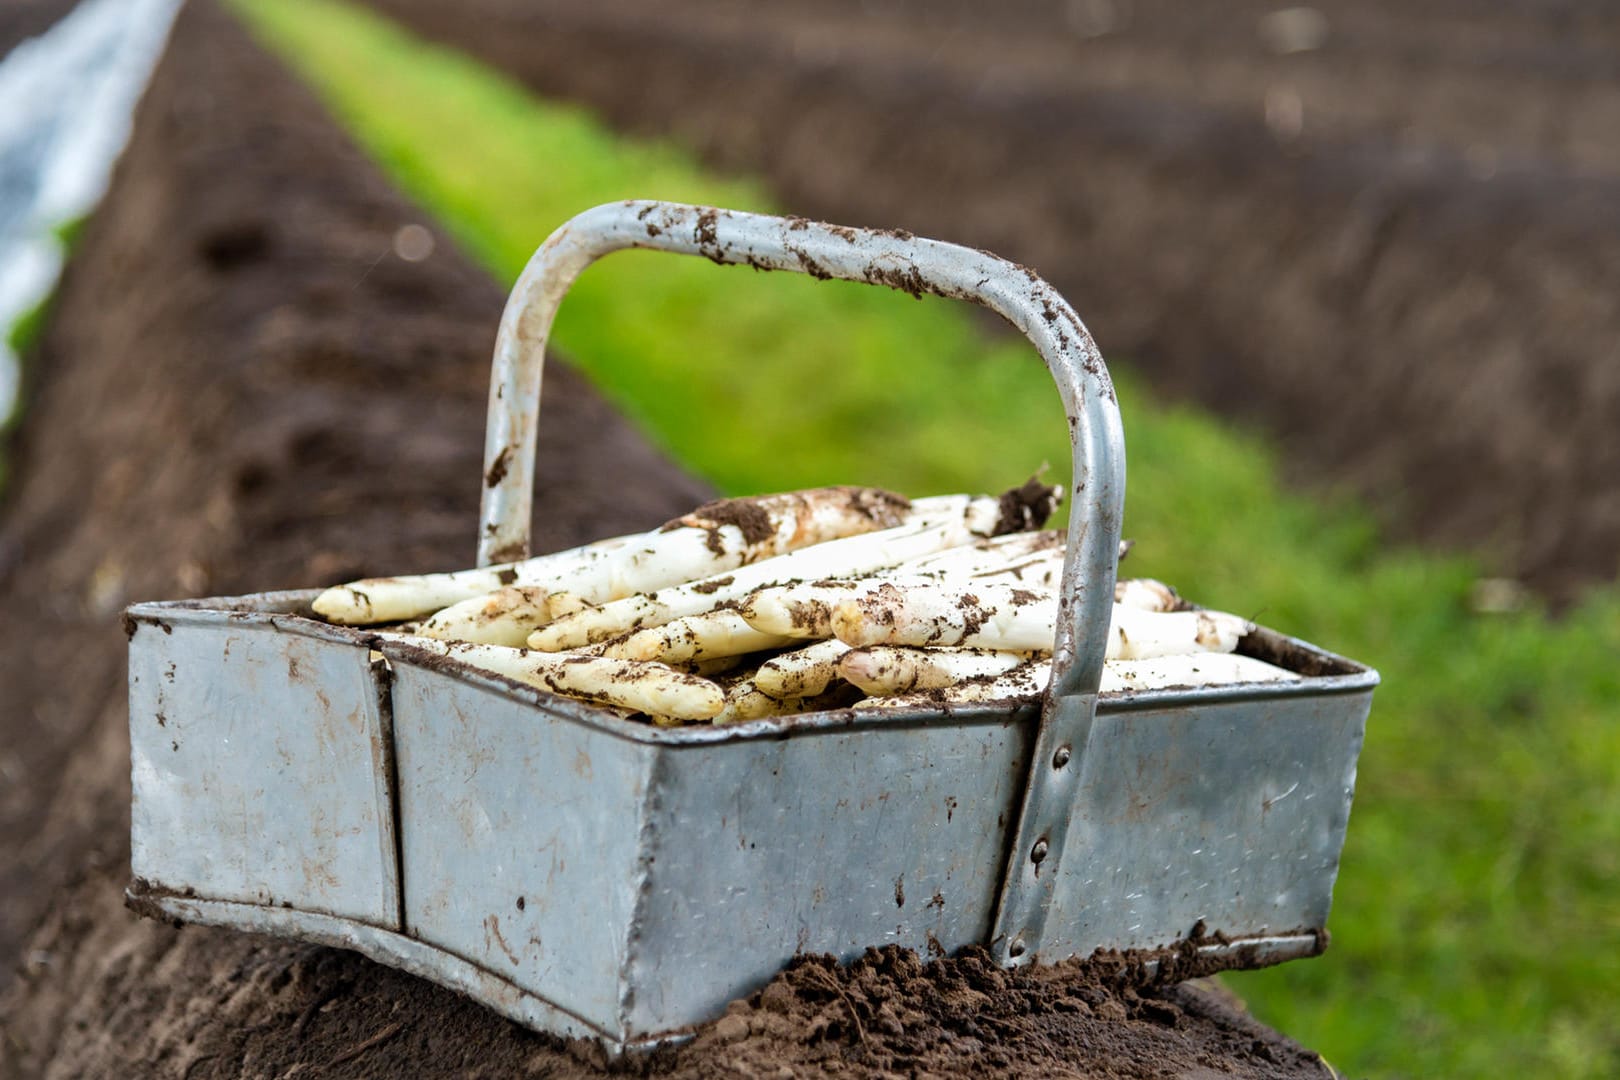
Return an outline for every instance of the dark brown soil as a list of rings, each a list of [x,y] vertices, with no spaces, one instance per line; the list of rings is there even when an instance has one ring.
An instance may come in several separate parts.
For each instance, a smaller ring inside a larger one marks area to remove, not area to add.
[[[1233,1012],[1231,1002],[1217,991],[1185,985],[1138,991],[1122,979],[1123,967],[1104,962],[1005,971],[974,950],[952,960],[924,964],[915,954],[892,947],[872,951],[845,969],[826,957],[801,957],[761,993],[736,1003],[689,1048],[670,1057],[725,1062],[733,1074],[899,1076],[990,1075],[1061,1077],[1210,1077],[1233,1074],[1258,1077],[1333,1076],[1321,1059]]]
[[[502,295],[439,235],[431,257],[410,263],[391,253],[396,230],[421,216],[390,191],[304,92],[210,5],[183,13],[107,202],[87,228],[31,371],[36,373],[0,534],[0,771],[0,954],[16,958],[0,1008],[0,1076],[599,1076],[597,1050],[538,1037],[447,991],[345,952],[138,919],[120,902],[128,874],[128,768],[121,605],[133,600],[327,583],[359,575],[462,565],[472,557],[487,365]],[[1216,993],[1181,985],[1137,992],[1117,985],[1112,963],[1006,975],[972,956],[922,969],[911,956],[884,952],[846,970],[809,958],[682,1047],[631,1063],[630,1069],[680,1077],[834,1075],[1325,1076],[1310,1053],[1249,1021]],[[658,523],[703,500],[707,492],[654,453],[565,367],[548,373],[535,546],[542,550]]]
[[[7,0],[0,4],[0,58],[22,41],[44,33],[74,6],[76,0]]]
[[[1058,506],[1059,492],[1055,487],[1042,483],[1038,477],[1033,477],[1023,485],[1000,494],[999,501],[999,515],[994,534],[999,535],[1042,528]]]
[[[489,59],[544,92],[590,104],[621,128],[678,137],[718,163],[763,172],[792,210],[849,224],[892,225],[989,248],[1040,270],[1073,301],[1107,354],[1136,361],[1165,395],[1192,398],[1275,433],[1297,479],[1359,489],[1403,534],[1477,550],[1559,599],[1620,572],[1620,304],[1620,23],[1606,5],[1524,0],[1498,5],[1322,0],[1331,32],[1320,50],[1277,56],[1257,28],[1270,0],[1189,5],[1171,0],[982,3],[905,0],[693,0],[678,7],[644,0],[474,0],[453,9],[424,0],[373,0],[420,31]]]

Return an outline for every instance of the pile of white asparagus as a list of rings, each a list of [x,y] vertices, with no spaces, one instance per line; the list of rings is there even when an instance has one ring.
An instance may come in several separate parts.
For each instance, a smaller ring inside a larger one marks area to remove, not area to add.
[[[659,725],[733,722],[833,708],[891,708],[1026,699],[1042,694],[1050,678],[1064,549],[1063,534],[1040,528],[1059,502],[1058,490],[1033,481],[999,496],[956,495],[910,500],[875,488],[833,487],[709,503],[657,529],[501,566],[422,576],[368,579],[328,589],[314,601],[314,611],[334,624],[380,626],[379,634],[546,690],[647,717]],[[1102,692],[1296,679],[1292,673],[1232,651],[1254,625],[1233,615],[1188,608],[1170,587],[1149,578],[1117,582]]]

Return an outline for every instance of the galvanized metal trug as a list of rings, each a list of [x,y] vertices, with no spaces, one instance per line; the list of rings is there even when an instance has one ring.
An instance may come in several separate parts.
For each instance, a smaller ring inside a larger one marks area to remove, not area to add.
[[[987,253],[908,235],[680,205],[626,201],[585,212],[558,230],[531,259],[502,316],[492,381],[478,558],[483,565],[526,555],[544,347],[563,295],[587,264],[614,250],[649,248],[969,300],[995,310],[1033,341],[1055,378],[1072,434],[1074,491],[1051,688],[1041,706],[825,713],[724,726],[657,729],[362,631],[310,618],[311,591],[131,607],[132,903],[155,914],[342,945],[456,988],[532,1028],[595,1037],[614,1050],[676,1037],[766,981],[796,952],[856,953],[890,941],[936,954],[983,943],[1006,965],[1119,949],[1194,949],[1214,966],[1255,966],[1320,951],[1376,672],[1264,629],[1242,647],[1308,677],[1296,682],[1099,696],[1123,502],[1124,446],[1112,386],[1091,337],[1065,301],[1033,272]]]

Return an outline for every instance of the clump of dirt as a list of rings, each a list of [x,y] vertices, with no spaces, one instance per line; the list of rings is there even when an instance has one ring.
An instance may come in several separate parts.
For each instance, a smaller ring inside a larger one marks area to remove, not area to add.
[[[776,531],[773,513],[792,511],[803,512],[812,499],[823,500],[871,523],[874,528],[887,528],[899,524],[911,504],[905,497],[881,489],[852,486],[833,486],[814,490],[812,494],[790,493],[761,496],[747,496],[711,501],[663,525],[661,532],[696,526],[708,530],[707,547],[718,556],[725,549],[719,531],[726,526],[737,527],[746,545],[756,545],[770,539]]]
[[[851,504],[854,509],[881,527],[889,527],[899,524],[903,516],[910,508],[910,500],[905,496],[879,488],[856,487],[848,490]]]
[[[729,585],[735,580],[733,574],[722,577],[709,579],[690,585],[692,591],[705,595],[712,594]]]
[[[750,546],[764,542],[774,536],[775,528],[770,514],[756,499],[744,497],[707,502],[682,518],[670,523],[665,528],[676,528],[692,524],[701,524],[708,529],[707,546],[716,556],[724,552],[719,530],[728,525],[738,528],[742,534],[744,542]]]
[[[1058,488],[1041,482],[1038,476],[1031,478],[1019,487],[1007,490],[999,496],[999,517],[994,531],[998,535],[1040,529],[1050,517],[1057,507]]]
[[[923,1075],[1129,1077],[1198,1075],[1203,1072],[1255,1077],[1332,1076],[1319,1057],[1244,1018],[1217,995],[1173,984],[1178,972],[1171,957],[1164,982],[1139,987],[1140,970],[1127,958],[1106,956],[1047,967],[1000,969],[982,949],[925,964],[915,953],[892,946],[873,950],[846,967],[827,956],[802,956],[762,991],[732,1005],[725,1016],[702,1032],[686,1056],[701,1058],[729,1051],[731,1066],[746,1075]]]

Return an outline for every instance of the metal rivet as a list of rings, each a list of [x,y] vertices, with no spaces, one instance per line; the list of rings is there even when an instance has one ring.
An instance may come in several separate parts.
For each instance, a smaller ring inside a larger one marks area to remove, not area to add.
[[[1008,945],[1008,953],[1009,957],[1016,958],[1022,956],[1026,950],[1026,946],[1023,938],[1016,938]]]
[[[1030,858],[1035,863],[1041,863],[1047,855],[1049,850],[1049,845],[1047,839],[1043,838],[1036,842],[1031,852]]]
[[[1066,746],[1061,746],[1055,752],[1052,763],[1054,769],[1060,769],[1065,767],[1071,759],[1072,755],[1070,747]]]

